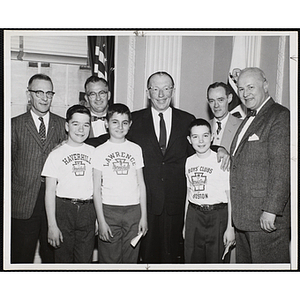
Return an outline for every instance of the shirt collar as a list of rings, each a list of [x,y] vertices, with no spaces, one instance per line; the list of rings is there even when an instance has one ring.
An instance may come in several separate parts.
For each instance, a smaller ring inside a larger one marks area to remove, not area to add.
[[[223,119],[220,121],[215,117],[214,116],[215,123],[220,122],[221,122],[222,125],[226,124],[227,120],[228,120],[229,116],[230,113],[228,112],[227,116]]]
[[[42,115],[45,124],[48,124],[49,120],[50,112],[49,114],[49,110],[43,117]],[[40,117],[31,109],[30,111],[32,116],[34,120],[40,122],[38,119]]]
[[[162,112],[164,116],[170,116],[172,112],[172,111],[171,107],[169,107],[163,112]],[[158,116],[160,112],[156,110],[152,107],[151,106],[152,115],[156,117],[158,117]]]
[[[256,111],[258,113],[266,103],[271,97],[269,96],[261,105]]]

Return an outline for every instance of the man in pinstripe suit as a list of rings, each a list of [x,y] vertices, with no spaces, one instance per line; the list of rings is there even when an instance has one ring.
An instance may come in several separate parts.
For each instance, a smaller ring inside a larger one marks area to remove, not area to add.
[[[47,75],[41,74],[37,74],[29,78],[27,96],[32,108],[27,112],[11,119],[11,146],[12,164],[11,168],[12,172],[11,209],[11,263],[33,263],[33,261],[38,239],[40,243],[40,255],[43,263],[49,263],[53,262],[53,251],[47,240],[47,223],[44,204],[45,187],[44,178],[41,177],[42,168],[47,157],[51,150],[58,144],[64,140],[66,136],[64,128],[65,120],[49,111],[54,94],[52,80]]]

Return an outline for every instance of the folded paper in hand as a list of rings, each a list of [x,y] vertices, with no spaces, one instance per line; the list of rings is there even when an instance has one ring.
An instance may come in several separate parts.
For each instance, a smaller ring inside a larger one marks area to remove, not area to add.
[[[137,247],[136,246],[142,236],[142,232],[141,231],[138,235],[131,240],[131,244],[133,247]]]
[[[248,141],[255,141],[259,140],[259,137],[255,134],[251,135],[248,139]]]
[[[229,250],[230,246],[230,244],[228,244],[225,249],[222,257],[222,259],[223,261],[225,257]]]

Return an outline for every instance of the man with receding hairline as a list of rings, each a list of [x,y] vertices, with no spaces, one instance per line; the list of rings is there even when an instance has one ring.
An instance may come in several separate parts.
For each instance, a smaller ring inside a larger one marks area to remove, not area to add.
[[[40,175],[45,161],[48,155],[55,146],[64,140],[66,137],[64,126],[66,120],[50,112],[50,108],[54,94],[52,81],[49,76],[42,74],[36,74],[30,78],[26,94],[31,106],[29,111],[11,119],[11,156],[12,162],[11,169],[12,173],[11,208],[11,263],[33,263],[38,239],[40,243],[40,255],[43,263],[50,263],[54,261],[53,255],[53,251],[47,241],[47,223],[44,200],[45,192],[45,178]]]
[[[286,263],[290,262],[289,253],[290,231],[290,114],[288,109],[277,103],[268,94],[268,82],[263,71],[258,68],[247,68],[242,70],[238,78],[238,92],[242,102],[248,108],[249,113],[239,128],[231,145],[231,154],[232,158],[230,175],[232,210],[233,223],[236,229],[236,263]]]
[[[99,136],[107,133],[104,123],[111,95],[110,91],[108,89],[108,83],[104,78],[100,78],[96,76],[90,76],[86,81],[84,86],[85,88],[85,99],[89,104],[89,108],[91,112],[92,118],[92,124],[89,137],[91,138],[95,137],[99,137]]]
[[[141,261],[144,263],[183,263],[183,243],[182,232],[184,216],[184,209],[186,194],[186,180],[184,172],[185,159],[194,152],[186,138],[188,134],[188,126],[195,116],[171,106],[175,90],[174,81],[171,75],[163,71],[159,71],[151,75],[148,79],[146,92],[150,103],[150,107],[132,113],[133,122],[127,137],[134,142],[141,146],[143,151],[144,163],[144,175],[147,193],[147,201],[148,231],[146,235],[141,241]],[[222,163],[226,161],[223,158]]]

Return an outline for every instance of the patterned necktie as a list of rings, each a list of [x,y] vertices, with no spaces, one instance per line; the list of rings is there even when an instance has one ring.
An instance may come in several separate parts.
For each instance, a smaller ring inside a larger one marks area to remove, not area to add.
[[[104,117],[92,116],[91,117],[91,121],[94,122],[98,120],[100,120],[104,121],[106,119],[105,115]]]
[[[159,143],[162,153],[165,154],[166,148],[166,129],[165,122],[163,116],[163,114],[161,113],[159,113],[160,121],[160,130]]]
[[[216,133],[217,131],[217,134],[218,136],[222,128],[221,127],[221,122],[217,121],[218,127]]]
[[[41,117],[37,118],[39,119],[41,123],[40,122],[39,133],[41,140],[42,144],[44,145],[46,138],[46,129],[43,118]]]

